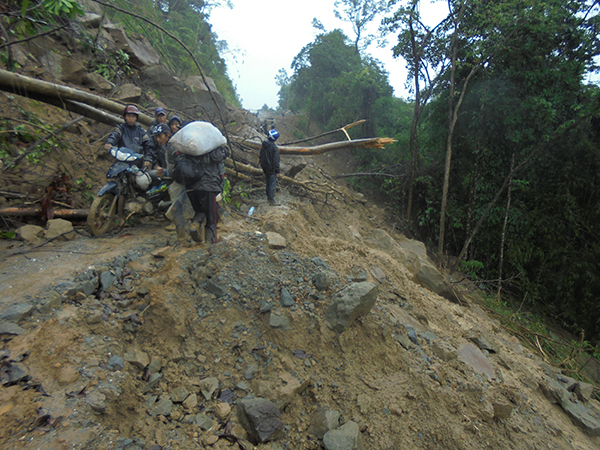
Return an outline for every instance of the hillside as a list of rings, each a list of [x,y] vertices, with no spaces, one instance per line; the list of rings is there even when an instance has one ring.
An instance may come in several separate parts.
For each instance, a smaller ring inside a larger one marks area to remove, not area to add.
[[[106,236],[91,238],[82,221],[73,221],[75,232],[69,240],[34,241],[1,240],[0,283],[0,363],[0,444],[1,448],[172,449],[479,449],[600,449],[600,403],[591,396],[595,387],[569,378],[507,332],[477,304],[478,290],[436,270],[421,243],[403,237],[376,204],[333,178],[353,164],[350,155],[336,152],[303,160],[307,165],[296,178],[334,184],[337,192],[327,197],[281,183],[276,206],[267,205],[261,178],[244,185],[243,194],[225,208],[217,245],[180,246],[161,214],[134,218],[127,227]],[[39,198],[58,171],[69,175],[75,207],[86,208],[112,162],[101,147],[110,127],[85,118],[59,135],[63,145],[14,168],[3,167],[0,205],[17,207]],[[74,120],[72,113],[2,91],[0,103],[11,120],[41,121],[55,128]],[[229,108],[230,132],[258,131],[259,122],[246,112]],[[284,140],[292,140],[294,117],[278,119]],[[38,218],[7,218],[4,227],[14,229],[28,222],[40,224]],[[172,113],[181,111],[175,103],[166,105]],[[145,91],[140,101],[153,106]],[[25,73],[35,73],[32,63]]]

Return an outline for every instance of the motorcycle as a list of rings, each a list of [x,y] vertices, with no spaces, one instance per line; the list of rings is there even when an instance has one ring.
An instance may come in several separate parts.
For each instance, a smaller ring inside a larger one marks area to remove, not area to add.
[[[112,147],[110,153],[117,161],[111,165],[106,175],[109,180],[99,191],[91,206],[87,222],[90,233],[96,237],[108,232],[118,225],[118,215],[119,199],[123,196],[121,205],[129,212],[142,212],[151,213],[158,204],[168,197],[168,185],[165,180],[158,177],[154,173],[143,168],[144,162],[143,155],[124,147]]]

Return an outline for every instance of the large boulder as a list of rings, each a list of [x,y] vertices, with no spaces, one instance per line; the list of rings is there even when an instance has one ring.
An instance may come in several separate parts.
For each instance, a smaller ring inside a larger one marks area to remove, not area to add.
[[[342,333],[356,318],[368,314],[374,305],[378,294],[378,289],[376,283],[366,282],[354,283],[337,293],[331,300],[331,302],[325,314],[325,319],[333,330]]]
[[[253,398],[249,399],[245,398],[238,402],[238,418],[252,441],[256,443],[263,443],[277,438],[283,429],[283,423],[281,420],[281,413],[275,404],[263,398]]]
[[[140,79],[149,90],[161,91],[161,100],[171,108],[175,110],[185,110],[189,116],[199,120],[203,120],[220,125],[220,117],[222,114],[224,122],[229,123],[229,109],[225,101],[219,92],[214,90],[216,87],[212,81],[207,80],[209,91],[203,83],[198,83],[191,85],[185,84],[171,74],[164,66],[158,65],[151,65],[143,68],[140,75]]]
[[[160,64],[160,57],[157,51],[153,48],[145,37],[140,35],[128,35],[122,28],[112,24],[105,24],[104,29],[108,32],[105,35],[114,45],[117,49],[122,51],[128,55],[130,64],[138,68],[143,68],[147,66]]]

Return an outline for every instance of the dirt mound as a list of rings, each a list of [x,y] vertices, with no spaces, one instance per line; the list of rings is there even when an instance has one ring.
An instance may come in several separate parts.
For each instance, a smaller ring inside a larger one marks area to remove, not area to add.
[[[93,239],[81,236],[74,241],[53,244],[42,252],[9,257],[1,266],[4,293],[16,288],[24,294],[11,296],[13,303],[35,307],[19,321],[24,334],[4,338],[3,368],[21,367],[23,376],[1,388],[3,429],[0,439],[4,448],[252,448],[251,437],[239,420],[239,401],[250,396],[269,399],[281,410],[282,431],[272,443],[260,444],[253,448],[320,448],[323,444],[319,412],[333,412],[336,424],[356,423],[362,448],[520,448],[598,448],[600,441],[577,428],[562,409],[548,401],[539,388],[548,385],[547,377],[535,357],[478,308],[454,305],[414,283],[408,270],[386,252],[369,246],[368,233],[384,222],[379,209],[354,201],[351,193],[325,204],[292,196],[283,188],[278,198],[281,206],[269,207],[260,193],[250,200],[257,205],[252,217],[229,211],[219,229],[220,242],[214,246],[174,247],[175,234],[164,229],[168,222],[153,221],[106,238]],[[374,308],[339,334],[330,329],[323,317],[337,294],[359,276],[377,285],[379,294]],[[486,353],[493,375],[487,376],[457,358],[456,352],[473,334],[486,337],[496,350]],[[287,242],[284,248],[272,248],[270,233],[279,233]],[[28,289],[24,280],[38,274]],[[86,281],[91,283],[91,292],[85,293]],[[12,252],[23,248],[13,243]],[[587,404],[598,411],[594,400]]]

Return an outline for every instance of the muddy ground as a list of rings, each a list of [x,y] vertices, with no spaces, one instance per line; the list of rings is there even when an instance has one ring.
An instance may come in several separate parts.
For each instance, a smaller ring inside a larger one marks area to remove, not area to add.
[[[396,242],[405,240],[386,219],[381,209],[341,184],[340,194],[326,199],[281,185],[277,206],[268,206],[259,182],[243,200],[256,211],[250,216],[229,204],[219,227],[217,245],[178,246],[167,221],[159,215],[136,220],[128,227],[99,238],[90,237],[82,223],[76,222],[76,239],[37,246],[13,240],[1,240],[0,289],[4,310],[17,305],[22,314],[10,318],[23,332],[2,335],[1,357],[5,375],[8,369],[22,376],[0,387],[0,447],[26,449],[196,449],[201,448],[316,449],[324,446],[318,411],[334,411],[338,425],[356,422],[363,449],[600,449],[598,430],[576,424],[563,408],[546,396],[550,370],[540,356],[508,334],[473,301],[477,294],[457,285],[471,301],[462,305],[452,303],[418,284],[410,271],[391,252],[372,243],[375,230],[385,230]],[[334,295],[360,277],[377,285],[379,293],[374,308],[340,332],[333,331],[323,318]],[[267,398],[279,406],[283,428],[277,437],[267,443],[254,443],[238,416],[239,401],[248,396]],[[472,341],[473,335],[485,338],[495,350],[484,353],[493,373],[486,375],[456,357],[455,350]],[[312,160],[299,177],[325,179],[349,164],[347,156],[328,155]],[[100,166],[109,164],[92,148],[82,158]],[[600,406],[593,398],[584,406],[597,417]],[[285,245],[273,245],[270,232],[284,237]],[[338,448],[358,448],[340,443]]]

